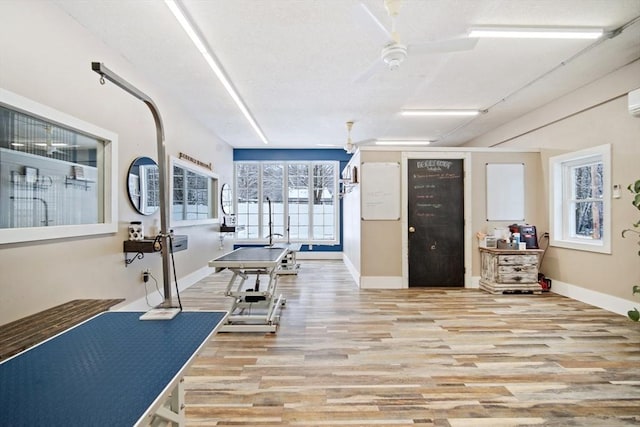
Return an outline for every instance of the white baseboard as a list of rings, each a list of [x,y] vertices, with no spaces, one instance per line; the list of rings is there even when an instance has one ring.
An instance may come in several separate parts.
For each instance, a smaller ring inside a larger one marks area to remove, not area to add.
[[[360,276],[360,289],[403,289],[402,276]]]
[[[327,251],[305,251],[303,252],[301,251],[296,253],[296,258],[299,260],[339,260],[343,258],[343,252]]]
[[[583,288],[579,286],[552,279],[552,287],[550,291],[557,294],[565,296],[614,313],[626,316],[628,311],[639,305],[637,301],[628,300],[599,292]]]
[[[479,289],[480,288],[480,284],[479,284],[481,277],[479,276],[471,276],[471,282],[469,288],[475,289]]]
[[[151,278],[150,280],[146,285],[148,294],[147,298],[143,297],[116,309],[119,311],[146,311],[158,305],[163,302],[164,297],[158,293]],[[214,272],[214,268],[206,266],[183,277],[178,280],[178,287],[179,291],[183,291]],[[171,281],[172,298],[177,305],[177,297],[175,294],[175,281]],[[161,280],[159,280],[158,286],[162,292],[163,284]]]
[[[345,255],[344,253],[342,258],[344,263],[355,282],[359,287],[360,284],[360,274],[358,270],[353,264],[346,254]]]

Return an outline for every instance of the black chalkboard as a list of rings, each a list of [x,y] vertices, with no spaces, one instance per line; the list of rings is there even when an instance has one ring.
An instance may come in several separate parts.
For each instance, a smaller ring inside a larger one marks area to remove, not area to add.
[[[464,286],[464,208],[463,159],[408,159],[408,215],[409,237],[409,286]]]

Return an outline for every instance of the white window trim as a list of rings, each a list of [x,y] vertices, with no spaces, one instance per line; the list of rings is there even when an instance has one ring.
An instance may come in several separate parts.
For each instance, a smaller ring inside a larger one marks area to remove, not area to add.
[[[340,244],[340,203],[338,183],[340,176],[340,162],[336,160],[267,160],[263,161],[247,160],[234,161],[234,188],[237,188],[237,171],[236,164],[257,164],[259,168],[258,191],[259,197],[263,194],[262,164],[282,164],[284,167],[284,182],[287,182],[287,166],[290,164],[308,164],[310,167],[314,164],[330,163],[334,165],[334,191],[333,195],[334,205],[334,228],[335,238],[330,240],[310,239],[312,238],[300,239],[290,239],[291,242],[296,243],[315,245],[322,245],[331,246]],[[236,239],[236,243],[243,244],[247,244],[264,243],[269,241],[269,238],[241,238]],[[288,216],[288,203],[284,203],[285,232],[285,236],[281,238],[277,237],[272,240],[275,242],[287,242],[286,229],[286,219]],[[258,230],[262,230],[265,225],[263,222],[264,212],[260,203],[258,217]],[[313,183],[312,169],[311,169],[309,178],[309,194],[311,194]],[[238,192],[234,192],[234,212],[238,213],[237,196]],[[311,235],[313,228],[313,216],[310,210],[309,226]],[[288,200],[288,192],[286,186],[283,190],[285,198]]]
[[[218,193],[218,188],[219,176],[215,173],[209,170],[173,156],[170,156],[170,178],[169,183],[170,205],[170,227],[180,227],[201,225],[214,224],[219,223],[219,215],[220,209],[218,205],[220,201]],[[195,173],[209,177],[211,180],[211,206],[213,210],[213,217],[204,219],[193,219],[185,220],[173,218],[173,197],[174,185],[173,173],[174,165]]]
[[[611,238],[612,234],[611,217],[611,144],[598,146],[557,156],[549,157],[549,186],[550,208],[549,212],[550,234],[550,246],[609,254],[611,253]],[[602,240],[590,240],[566,236],[565,227],[567,221],[564,217],[564,209],[566,189],[566,180],[563,175],[565,165],[596,156],[601,158],[603,163],[603,236]]]
[[[117,233],[118,221],[117,211],[118,207],[117,178],[118,165],[117,158],[118,135],[112,132],[16,94],[0,88],[0,105],[77,131],[93,138],[104,141],[103,149],[98,151],[98,160],[103,155],[104,181],[104,188],[100,202],[104,217],[102,223],[58,226],[0,229],[0,244],[57,239],[113,233]]]

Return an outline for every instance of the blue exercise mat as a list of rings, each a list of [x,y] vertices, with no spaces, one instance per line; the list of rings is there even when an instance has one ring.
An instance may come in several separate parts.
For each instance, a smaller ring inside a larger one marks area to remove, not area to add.
[[[139,420],[224,318],[227,312],[181,312],[173,320],[139,320],[140,312],[106,312],[0,364],[0,425],[5,426],[131,426]]]

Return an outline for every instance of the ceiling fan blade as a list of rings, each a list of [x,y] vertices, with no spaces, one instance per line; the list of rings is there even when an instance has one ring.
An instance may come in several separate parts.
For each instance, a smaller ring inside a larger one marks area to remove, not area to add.
[[[478,42],[478,38],[455,38],[457,39],[452,39],[430,42],[412,44],[408,46],[409,54],[421,54],[444,53],[473,50]]]
[[[386,65],[382,59],[379,58],[371,64],[368,68],[355,77],[352,81],[354,83],[365,83],[370,79],[376,74],[382,71],[386,68]]]
[[[375,33],[377,37],[384,38],[384,42],[393,40],[393,36],[389,30],[367,6],[361,1],[357,4],[357,21],[362,24],[361,26],[367,29],[370,33]]]

